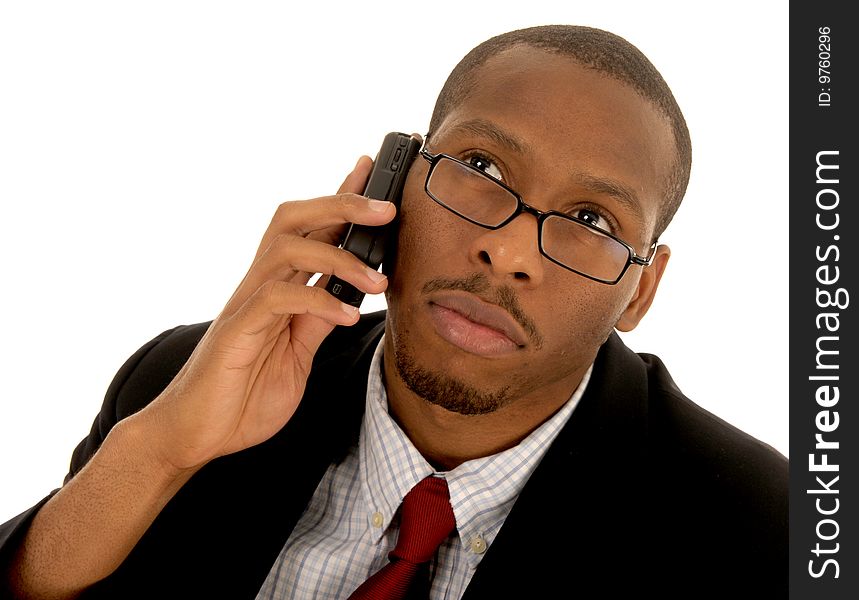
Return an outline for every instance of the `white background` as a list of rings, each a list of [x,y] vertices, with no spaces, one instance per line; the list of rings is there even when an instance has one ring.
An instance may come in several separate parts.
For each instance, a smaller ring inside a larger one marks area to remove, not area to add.
[[[451,68],[470,48],[494,34],[524,26],[560,22],[604,27],[629,39],[652,60],[672,88],[692,130],[694,157],[692,178],[684,204],[663,238],[674,252],[654,306],[638,330],[622,337],[636,350],[656,353],[665,361],[681,389],[700,405],[788,454],[787,9],[785,2],[566,2],[551,1],[274,3],[270,2],[4,2],[0,6],[0,372],[0,523],[26,508],[62,482],[72,449],[87,432],[115,370],[143,343],[170,326],[213,319],[243,275],[278,202],[332,194],[361,153],[373,155],[388,130],[425,132],[436,95]]]

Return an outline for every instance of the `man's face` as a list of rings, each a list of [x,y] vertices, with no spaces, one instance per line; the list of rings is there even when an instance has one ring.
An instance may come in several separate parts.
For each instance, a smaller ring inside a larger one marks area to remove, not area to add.
[[[469,223],[436,203],[423,191],[429,164],[419,157],[412,166],[403,196],[398,254],[387,296],[386,366],[395,363],[397,374],[411,390],[431,402],[465,414],[482,414],[541,395],[569,396],[613,328],[631,329],[646,312],[668,254],[663,249],[644,277],[642,267],[632,266],[616,286],[595,282],[556,265],[539,253],[536,217],[525,213],[494,232]],[[498,55],[481,67],[468,97],[448,115],[428,143],[430,153],[444,153],[480,167],[518,192],[527,203],[542,211],[555,210],[593,220],[633,246],[639,255],[647,255],[675,148],[667,119],[629,87],[566,58],[521,45]]]

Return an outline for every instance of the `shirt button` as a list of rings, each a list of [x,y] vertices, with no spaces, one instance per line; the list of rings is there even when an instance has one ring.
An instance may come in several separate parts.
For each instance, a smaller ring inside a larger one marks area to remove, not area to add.
[[[379,512],[377,512],[372,515],[372,523],[373,527],[378,528],[382,527],[383,521],[383,515]]]
[[[471,539],[470,546],[471,550],[476,554],[481,554],[485,552],[487,548],[487,545],[484,539],[480,536],[477,536]]]

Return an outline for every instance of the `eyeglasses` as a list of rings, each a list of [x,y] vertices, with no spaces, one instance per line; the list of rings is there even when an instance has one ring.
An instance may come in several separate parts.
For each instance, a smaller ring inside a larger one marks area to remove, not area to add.
[[[630,244],[586,221],[557,211],[543,212],[525,203],[520,195],[492,176],[469,164],[445,154],[432,154],[422,148],[419,154],[430,163],[424,190],[438,204],[469,222],[487,229],[496,230],[504,226],[524,212],[535,215],[538,226],[538,244],[540,253],[554,263],[589,279],[611,285],[620,281],[630,265],[650,266],[658,243],[653,242],[646,257],[638,255]]]

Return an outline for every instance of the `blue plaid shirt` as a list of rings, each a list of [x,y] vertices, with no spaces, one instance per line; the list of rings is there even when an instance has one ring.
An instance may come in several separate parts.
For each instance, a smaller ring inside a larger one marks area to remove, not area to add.
[[[441,546],[431,566],[432,582],[430,596],[433,600],[453,600],[461,597],[485,552],[492,544],[520,492],[549,447],[570,416],[583,393],[591,374],[590,367],[568,402],[515,447],[493,455],[468,461],[449,471],[439,473],[431,467],[388,413],[386,393],[381,376],[384,337],[376,349],[369,372],[366,408],[357,447],[352,448],[344,461],[329,468],[274,564],[258,595],[257,600],[310,599],[327,600],[345,598],[364,581],[388,562],[387,555],[395,547],[398,531],[398,508],[404,496],[416,484],[429,475],[442,476],[447,480],[457,528]]]

